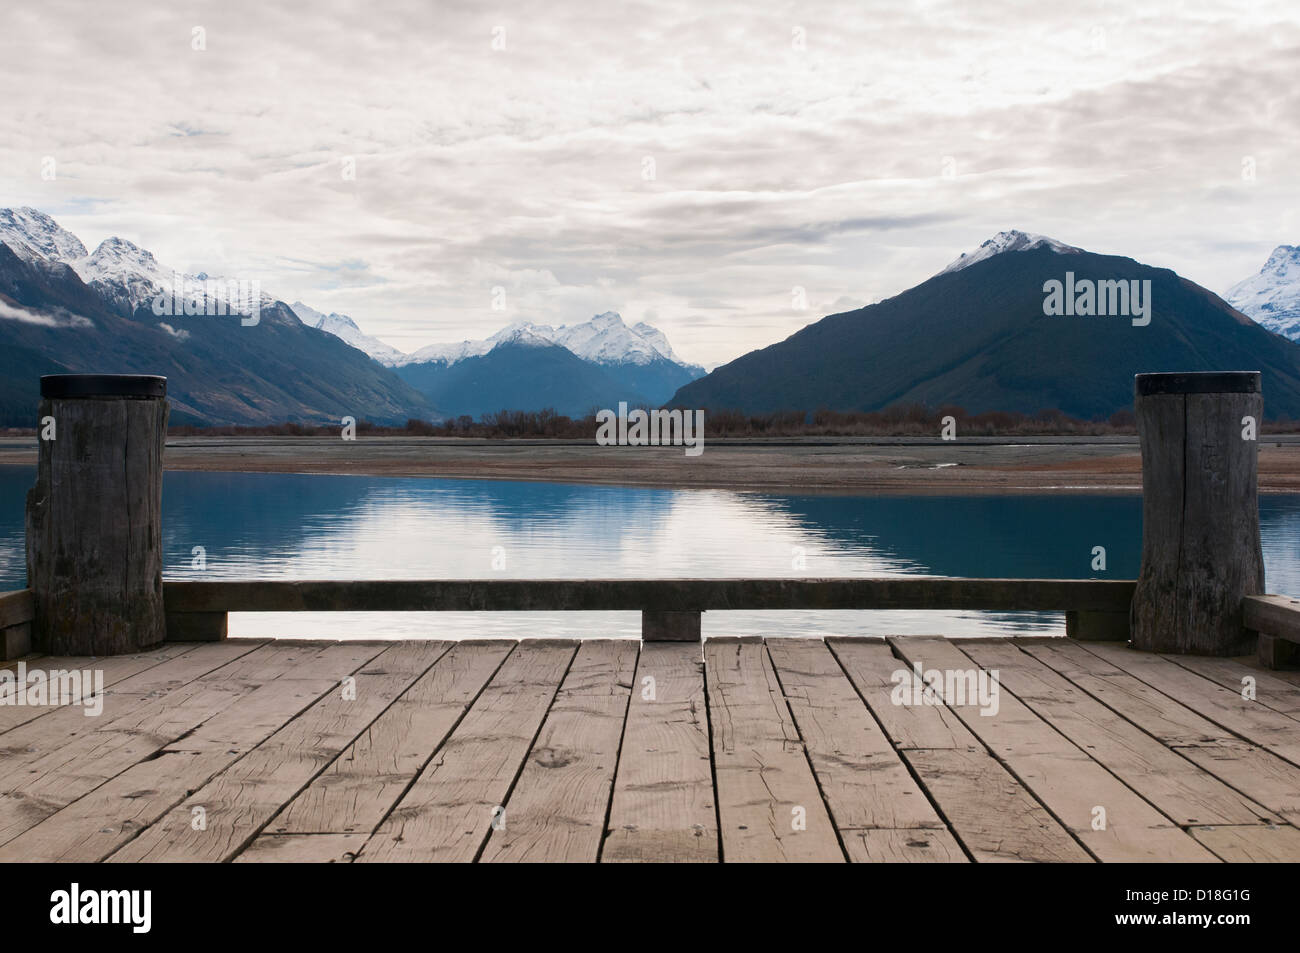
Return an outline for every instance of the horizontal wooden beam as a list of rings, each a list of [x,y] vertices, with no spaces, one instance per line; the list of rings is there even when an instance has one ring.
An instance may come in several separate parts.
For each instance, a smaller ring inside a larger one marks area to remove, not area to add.
[[[1260,595],[1243,598],[1243,625],[1248,629],[1293,642],[1300,642],[1300,598],[1281,595]]]
[[[23,589],[0,593],[0,629],[30,622],[34,619],[35,601],[31,589]]]
[[[262,611],[562,611],[845,610],[924,609],[947,610],[1127,612],[1136,586],[1135,581],[934,578],[926,577],[814,579],[406,580],[287,581],[165,581],[164,598],[167,613]]]

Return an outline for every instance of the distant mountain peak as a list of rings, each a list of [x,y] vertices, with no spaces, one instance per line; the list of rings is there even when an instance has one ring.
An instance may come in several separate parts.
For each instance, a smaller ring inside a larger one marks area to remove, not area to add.
[[[964,253],[939,273],[945,274],[961,270],[974,264],[1005,252],[1025,251],[1041,247],[1048,247],[1060,253],[1072,254],[1083,253],[1084,250],[1064,243],[1049,237],[1013,229],[999,232],[991,238],[986,240],[974,252]]]
[[[308,326],[331,334],[353,347],[362,351],[381,364],[391,367],[399,363],[405,356],[400,350],[364,333],[350,316],[333,312],[325,314],[299,301],[295,301],[290,308],[302,323]]]
[[[0,242],[4,242],[21,258],[28,260],[42,259],[69,263],[86,256],[87,252],[82,242],[72,233],[61,227],[53,218],[37,209],[29,207],[15,208],[0,208]]]
[[[581,324],[554,327],[526,321],[516,321],[498,331],[485,340],[429,345],[401,358],[396,364],[443,363],[450,364],[483,354],[504,343],[538,347],[550,345],[563,347],[584,360],[603,365],[650,365],[661,359],[702,373],[703,369],[685,362],[676,356],[662,331],[644,322],[628,327],[618,312],[606,311]]]
[[[1225,299],[1235,308],[1269,330],[1300,342],[1300,247],[1291,245],[1278,245],[1272,252],[1258,273],[1234,285],[1225,295]]]
[[[529,347],[548,347],[556,345],[551,336],[552,330],[549,326],[540,326],[527,322],[516,322],[488,338],[493,344],[493,348],[505,345],[513,345]]]
[[[71,263],[74,269],[88,283],[96,279],[119,280],[134,275],[154,279],[165,284],[172,279],[172,272],[160,265],[152,253],[123,238],[113,236],[101,242],[94,252]]]

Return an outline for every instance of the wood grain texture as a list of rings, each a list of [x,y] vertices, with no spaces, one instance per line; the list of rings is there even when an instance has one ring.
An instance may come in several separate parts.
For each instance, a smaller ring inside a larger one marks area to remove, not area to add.
[[[106,741],[83,759],[44,773],[41,795],[52,806],[63,805],[0,848],[0,859],[100,861],[163,816],[166,811],[290,722],[382,650],[380,646],[340,644],[302,648],[272,645],[247,655],[173,693],[184,698],[162,697],[117,721],[111,730],[98,732]],[[148,743],[128,744],[137,735]],[[186,688],[203,685],[199,691],[187,693]],[[256,671],[255,681],[245,680]]]
[[[539,641],[523,642],[512,652],[463,719],[378,830],[369,839],[356,861],[469,862],[475,860],[505,805],[506,799],[574,656],[577,644]]]
[[[892,693],[896,685],[907,686],[906,699],[920,694],[922,686],[907,662],[895,656],[888,643],[843,639],[832,641],[832,649],[854,685],[862,695],[952,831],[977,862],[1092,862],[1092,858],[1081,845],[983,745],[952,710],[937,699],[935,704],[896,704]]]
[[[38,416],[55,420],[55,439],[39,441],[37,481],[28,494],[26,517],[27,575],[35,600],[34,649],[47,653],[104,655],[138,651],[164,641],[161,533],[162,457],[168,411],[167,400],[155,398],[99,399],[42,399]]]
[[[1241,655],[1254,649],[1254,636],[1243,626],[1242,597],[1263,593],[1264,571],[1257,505],[1257,440],[1242,439],[1244,417],[1262,421],[1262,397],[1258,394],[1188,394],[1137,395],[1136,410],[1143,462],[1143,540],[1141,569],[1131,609],[1131,638],[1136,649],[1219,656]]]
[[[944,825],[823,641],[809,639],[772,639],[766,644],[823,795],[839,831],[880,828],[898,830],[944,827]]]
[[[501,822],[493,827],[480,860],[484,862],[534,862],[539,861],[596,862],[601,846],[637,658],[639,644],[628,640],[584,640],[552,704],[523,769],[507,801]]]
[[[997,670],[1001,683],[1032,711],[1179,825],[1204,824],[1255,824],[1276,821],[1276,817],[1076,687],[1054,671],[1013,645],[984,643],[960,646],[966,654],[985,670]]]
[[[1300,819],[1300,769],[1266,750],[1243,741],[1219,725],[1082,647],[1063,645],[1027,645],[1023,650],[1069,679],[1075,685],[1161,742],[1261,805],[1293,823]]]
[[[1285,825],[1280,826],[1210,827],[1192,828],[1192,834],[1196,839],[1224,861],[1236,863],[1246,862],[1291,863],[1300,862],[1300,829]]]
[[[723,856],[729,862],[776,861],[820,862],[843,861],[845,857],[763,643],[713,639],[705,643],[705,664]]]
[[[1105,861],[1213,861],[1213,856],[1092,757],[1035,714],[1003,686],[996,713],[968,700],[965,704],[947,698],[949,705],[966,726],[1096,858]],[[970,670],[973,660],[944,638],[896,638],[891,642],[904,658],[928,670],[963,672]]]
[[[113,658],[41,657],[44,667],[103,664],[110,678],[100,719],[73,708],[52,709],[0,732],[0,861],[382,862],[387,861],[817,861],[883,863],[1162,861],[1295,861],[1300,818],[1300,767],[1286,759],[1296,734],[1290,680],[1231,659],[1143,654],[1114,643],[1073,643],[1066,639],[976,640],[750,639],[643,645],[631,640],[490,642],[229,642],[173,647]],[[942,679],[943,671],[998,673],[996,713],[987,697],[960,698]],[[1247,704],[1231,686],[1252,671],[1264,693]],[[1105,808],[1105,827],[1094,827],[1096,806]]]
[[[365,664],[342,687],[337,679],[319,699],[228,766],[212,772],[212,762],[230,754],[204,747],[185,762],[187,787],[194,788],[205,773],[209,779],[112,856],[114,862],[199,861],[222,862],[234,857],[261,832],[280,807],[296,795],[449,649],[448,642],[398,642]],[[195,826],[194,817],[201,812],[204,824]],[[251,730],[260,734],[260,725]]]
[[[267,829],[273,833],[373,833],[449,734],[515,645],[504,641],[472,641],[455,644],[431,669],[404,693],[274,819]]]
[[[715,862],[719,859],[715,799],[710,759],[702,648],[699,644],[642,644],[633,685],[611,805],[608,834],[601,852],[601,862]]]

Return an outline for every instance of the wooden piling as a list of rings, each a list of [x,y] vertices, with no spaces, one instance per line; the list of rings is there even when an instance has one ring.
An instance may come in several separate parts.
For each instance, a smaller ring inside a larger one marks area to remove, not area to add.
[[[1143,533],[1142,564],[1131,609],[1132,646],[1143,650],[1187,654],[1233,656],[1254,651],[1254,635],[1243,625],[1243,597],[1263,593],[1264,575],[1257,502],[1257,432],[1263,416],[1259,372],[1139,374],[1136,378],[1136,414],[1141,445],[1143,476]]]
[[[26,529],[28,584],[34,595],[33,649],[50,654],[77,656],[129,653],[162,642],[165,636],[162,577],[161,526],[162,457],[168,412],[165,377],[134,375],[56,375],[42,377],[37,482],[27,495]]]

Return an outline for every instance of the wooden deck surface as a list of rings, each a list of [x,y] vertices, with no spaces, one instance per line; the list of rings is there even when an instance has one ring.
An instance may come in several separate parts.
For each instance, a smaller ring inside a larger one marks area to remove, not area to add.
[[[274,642],[173,643],[146,654],[106,659],[28,658],[28,669],[96,668],[108,685],[102,716],[86,717],[83,708],[0,707],[0,861],[604,861],[977,861],[1300,861],[1300,673],[1263,671],[1244,661],[1145,655],[1118,644],[1048,639],[985,641],[914,637],[895,639],[712,639],[700,644],[622,641]],[[925,671],[998,672],[998,711],[990,715],[973,699],[895,705],[895,685],[916,663]]]

